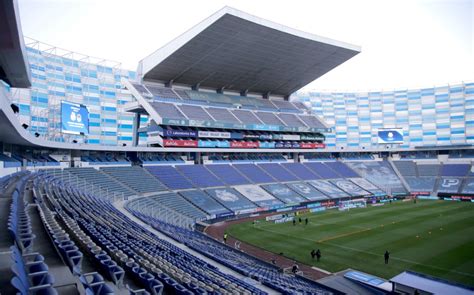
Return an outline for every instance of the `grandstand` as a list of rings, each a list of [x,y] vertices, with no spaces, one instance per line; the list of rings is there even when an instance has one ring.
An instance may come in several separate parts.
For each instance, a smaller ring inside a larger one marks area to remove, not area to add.
[[[0,221],[0,294],[344,294],[343,287],[319,279],[329,276],[326,271],[304,263],[296,273],[289,271],[297,259],[293,254],[276,251],[285,239],[269,240],[266,251],[233,238],[221,241],[227,225],[252,220],[252,229],[260,230],[266,226],[297,220],[295,214],[316,214],[354,201],[372,205],[371,210],[390,202],[424,199],[472,201],[474,196],[473,152],[468,137],[456,146],[415,147],[411,144],[367,145],[361,130],[360,146],[342,145],[334,138],[340,128],[327,113],[322,112],[318,101],[333,95],[312,93],[316,100],[308,101],[297,91],[359,53],[361,47],[289,28],[228,7],[223,8],[163,47],[140,61],[136,72],[121,69],[117,63],[85,57],[72,59],[36,42],[25,44],[19,23],[16,0],[0,2],[0,23],[6,29],[0,40]],[[472,84],[463,84],[462,92],[466,101],[472,100]],[[363,294],[385,294],[393,291],[376,286]],[[417,98],[440,93],[424,89]],[[390,95],[368,93],[371,100]],[[331,224],[321,225],[328,234],[332,231]],[[336,231],[334,239],[347,235]],[[421,142],[411,133],[410,141]],[[360,228],[354,234],[372,229]],[[262,231],[262,239],[270,235]]]

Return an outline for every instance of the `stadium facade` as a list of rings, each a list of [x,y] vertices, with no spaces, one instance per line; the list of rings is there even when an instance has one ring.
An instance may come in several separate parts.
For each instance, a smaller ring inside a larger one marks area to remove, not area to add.
[[[30,89],[11,88],[12,99],[19,107],[19,119],[21,123],[29,125],[29,130],[32,134],[39,133],[42,138],[53,141],[68,141],[77,140],[89,144],[116,146],[126,144],[130,145],[132,141],[133,115],[124,111],[123,105],[134,100],[129,92],[122,86],[121,78],[133,80],[137,78],[135,72],[122,69],[120,63],[91,57],[51,46],[28,38],[26,44],[27,59],[31,70],[32,85]],[[61,132],[61,121],[60,104],[62,100],[86,105],[89,110],[89,133],[86,137],[82,136],[66,135]],[[142,118],[146,123],[146,117]]]
[[[364,149],[370,149],[379,147],[386,148],[386,145],[380,145],[377,133],[379,129],[390,128],[403,128],[404,144],[394,146],[401,149],[438,146],[467,145],[474,143],[474,83],[460,83],[435,87],[416,89],[388,91],[356,92],[315,92],[307,91],[297,93],[294,98],[310,104],[313,111],[323,119],[335,132],[326,135],[326,146],[338,150],[355,148]]]
[[[32,134],[37,133],[48,140],[59,141],[70,141],[79,139],[89,144],[116,146],[132,145],[134,116],[125,110],[125,104],[136,100],[125,87],[122,79],[137,81],[136,72],[123,69],[120,63],[91,57],[57,48],[28,38],[26,48],[27,58],[31,70],[32,86],[28,89],[11,89],[12,101],[18,104],[20,111],[20,121],[31,126],[29,130]],[[388,149],[402,149],[426,147],[458,145],[471,145],[474,141],[474,83],[462,83],[436,87],[404,90],[359,92],[321,92],[306,90],[295,92],[289,100],[303,102],[331,128],[331,132],[324,132],[326,149],[330,151]],[[60,102],[65,100],[86,105],[90,111],[90,134],[86,137],[65,135],[60,132]],[[378,129],[399,128],[403,129],[404,143],[395,145],[381,145],[378,140]],[[147,145],[147,132],[141,132],[139,145]],[[142,127],[148,123],[147,115],[141,117]]]
[[[351,277],[337,278],[334,284],[323,283],[318,279],[329,274],[308,265],[290,270],[296,256],[281,252],[270,264],[267,252],[240,251],[240,241],[229,247],[226,234],[211,226],[225,224],[228,219],[259,218],[278,223],[295,222],[299,213],[314,213],[338,208],[342,211],[371,204],[375,207],[394,201],[417,199],[474,202],[474,176],[472,166],[473,151],[458,150],[441,153],[359,153],[355,156],[322,152],[375,150],[394,148],[416,149],[419,145],[445,147],[444,132],[459,149],[464,149],[471,139],[468,129],[473,84],[402,92],[355,94],[298,93],[291,99],[293,93],[359,53],[361,47],[302,32],[226,7],[139,62],[137,73],[121,69],[119,63],[95,59],[35,42],[24,45],[18,18],[16,1],[0,1],[0,28],[5,28],[0,45],[0,78],[4,87],[0,87],[0,192],[5,226],[1,227],[0,266],[9,275],[0,277],[0,292],[7,294],[40,290],[45,294],[105,294],[349,294],[357,284],[364,294],[392,294],[400,283],[414,289],[424,288],[425,284],[401,278],[394,283],[363,273],[351,271]],[[472,288],[442,281],[444,293],[430,288],[430,293],[471,294]],[[449,277],[461,282],[471,282],[472,270],[466,268],[465,278]],[[397,232],[395,244],[415,237]],[[460,252],[453,242],[443,248]],[[352,235],[368,231],[359,227]],[[215,234],[204,232],[204,228],[217,230]],[[326,137],[331,145],[324,149]],[[381,138],[389,143],[379,144]]]

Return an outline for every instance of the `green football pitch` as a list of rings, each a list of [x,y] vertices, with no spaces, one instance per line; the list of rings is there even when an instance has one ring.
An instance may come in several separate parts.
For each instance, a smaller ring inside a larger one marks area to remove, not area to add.
[[[295,226],[290,222],[282,224],[275,224],[271,222],[261,221],[254,225],[250,222],[236,224],[227,229],[228,233],[238,239],[275,253],[281,253],[304,264],[312,265],[331,272],[337,272],[348,268],[352,268],[388,279],[405,270],[411,270],[474,286],[474,203],[442,201],[419,201],[415,204],[411,202],[396,202],[382,206],[353,209],[349,211],[328,210],[324,212],[301,215],[303,222]],[[322,254],[321,262],[312,259],[310,253],[312,249],[320,249]],[[391,254],[389,264],[385,265],[383,255],[387,249]],[[305,225],[304,220],[308,216],[309,224]]]

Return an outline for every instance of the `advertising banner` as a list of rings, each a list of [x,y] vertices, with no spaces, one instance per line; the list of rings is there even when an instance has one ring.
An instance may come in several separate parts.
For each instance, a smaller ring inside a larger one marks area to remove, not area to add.
[[[80,134],[85,135],[89,134],[89,112],[86,106],[81,104],[71,103],[73,102],[61,101],[61,129],[63,133],[76,134]]]
[[[297,142],[293,142],[292,144],[292,148],[300,148],[300,144]]]
[[[225,132],[207,131],[199,131],[198,133],[198,137],[209,138],[217,138],[230,139],[231,137],[231,133],[229,132]]]
[[[260,142],[259,144],[260,148],[275,148],[275,142]]]
[[[197,132],[193,130],[169,130],[165,129],[164,131],[163,129],[163,136],[168,137],[193,137],[193,138],[197,137]]]
[[[283,140],[288,140],[295,141],[300,140],[300,136],[298,135],[287,134],[283,134],[281,138]]]
[[[194,140],[180,140],[164,139],[163,141],[163,145],[166,147],[198,147],[198,141]]]
[[[325,139],[321,136],[312,135],[308,135],[302,134],[301,136],[300,134],[300,139],[303,140],[321,140],[321,141]]]
[[[233,129],[237,129],[241,130],[245,129],[249,130],[270,131],[297,132],[313,132],[311,133],[320,132],[331,132],[331,129],[321,128],[299,127],[292,127],[272,125],[258,124],[239,124],[223,122],[215,122],[200,120],[174,119],[172,118],[162,118],[161,123],[163,125],[189,126],[196,127],[218,128]]]
[[[323,143],[300,143],[300,148],[305,149],[321,149],[325,148],[325,144]]]
[[[259,142],[247,142],[243,141],[241,142],[233,141],[235,142],[230,142],[230,147],[233,148],[259,148]]]
[[[243,139],[244,137],[244,135],[242,133],[238,132],[231,132],[231,139]]]

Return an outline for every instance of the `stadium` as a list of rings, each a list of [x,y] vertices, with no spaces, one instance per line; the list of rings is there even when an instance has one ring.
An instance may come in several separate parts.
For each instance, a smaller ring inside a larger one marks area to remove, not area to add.
[[[474,82],[385,91],[329,92],[308,90],[304,87],[360,54],[362,47],[305,32],[226,6],[138,62],[136,71],[122,68],[120,63],[69,51],[23,36],[17,0],[0,1],[0,276],[0,294],[424,294],[474,294],[474,145]]]

